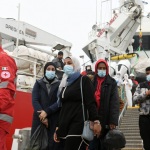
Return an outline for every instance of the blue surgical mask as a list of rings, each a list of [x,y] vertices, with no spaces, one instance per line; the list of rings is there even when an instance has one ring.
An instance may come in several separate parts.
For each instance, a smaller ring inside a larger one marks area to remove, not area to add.
[[[150,74],[146,76],[146,80],[149,81],[150,81]]]
[[[65,73],[65,74],[70,75],[74,73],[74,71],[73,66],[69,65],[65,65],[63,69]]]
[[[106,74],[106,70],[98,70],[98,73],[97,73],[99,77],[104,77]]]
[[[45,76],[49,79],[51,80],[52,79],[55,77],[55,71],[50,71],[46,70]]]

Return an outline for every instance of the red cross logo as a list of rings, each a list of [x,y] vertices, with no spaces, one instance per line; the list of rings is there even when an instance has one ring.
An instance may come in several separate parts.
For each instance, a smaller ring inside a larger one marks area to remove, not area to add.
[[[6,71],[2,71],[4,72],[1,72],[1,77],[5,79],[9,78],[10,76],[10,72]]]

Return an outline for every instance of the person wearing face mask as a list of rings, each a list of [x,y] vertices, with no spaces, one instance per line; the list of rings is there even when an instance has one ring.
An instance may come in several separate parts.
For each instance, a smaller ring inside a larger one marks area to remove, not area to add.
[[[146,150],[150,150],[150,67],[148,67],[145,69],[146,75],[146,81],[141,83],[139,83],[133,96],[133,100],[135,104],[139,104],[140,108],[139,109],[139,124],[140,134],[143,141],[144,149]]]
[[[46,126],[47,130],[48,138],[48,142],[49,144],[47,149],[45,150],[59,150],[60,145],[59,144],[54,142],[53,139],[53,135],[59,114],[59,109],[57,103],[57,92],[59,87],[60,81],[57,79],[55,74],[56,68],[55,64],[52,62],[47,62],[44,67],[44,77],[38,80],[37,79],[33,88],[32,95],[32,103],[34,111],[33,116],[31,132],[31,136],[33,135],[38,126],[42,123]]]
[[[61,102],[61,108],[60,115],[58,120],[58,124],[56,128],[56,132],[54,134],[54,138],[55,142],[63,142],[64,144],[64,150],[84,150],[86,149],[86,145],[88,145],[88,141],[84,140],[81,136],[83,130],[84,120],[83,118],[82,101],[80,83],[82,77],[82,84],[84,103],[85,111],[86,113],[88,109],[89,116],[89,120],[94,122],[93,123],[93,130],[95,135],[99,136],[101,129],[101,125],[99,121],[99,117],[96,109],[96,105],[94,97],[94,91],[92,83],[88,77],[86,76],[82,76],[80,73],[80,64],[77,58],[71,56],[66,58],[65,57],[64,64],[65,62],[64,70],[64,74],[60,85],[59,88],[61,92],[59,97]],[[87,114],[86,117],[87,119]]]
[[[97,106],[98,113],[100,117],[100,121],[102,126],[102,129],[101,134],[99,138],[95,137],[93,141],[90,143],[89,150],[106,150],[105,146],[103,142],[105,136],[108,132],[110,129],[114,129],[118,125],[119,111],[119,98],[118,93],[117,84],[114,78],[111,77],[110,78],[108,65],[106,61],[102,59],[101,59],[97,61],[95,67],[95,74],[96,74],[94,78],[95,96],[95,98]]]

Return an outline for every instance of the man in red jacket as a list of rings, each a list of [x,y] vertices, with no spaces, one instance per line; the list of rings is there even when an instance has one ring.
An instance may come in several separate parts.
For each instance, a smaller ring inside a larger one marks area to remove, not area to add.
[[[14,104],[15,104],[14,97],[16,89],[16,85],[15,83],[17,68],[16,64],[14,60],[14,59],[7,55],[2,48],[2,39],[0,35],[0,150],[6,150],[6,137],[10,130],[10,126],[11,126],[13,120]]]

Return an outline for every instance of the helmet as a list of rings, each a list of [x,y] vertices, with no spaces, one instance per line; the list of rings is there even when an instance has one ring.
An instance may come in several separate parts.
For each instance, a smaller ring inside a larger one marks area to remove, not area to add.
[[[124,134],[119,130],[115,129],[111,129],[113,130],[109,130],[109,131],[106,135],[104,139],[104,143],[106,147],[112,148],[116,148],[117,149],[125,147],[126,142]]]

